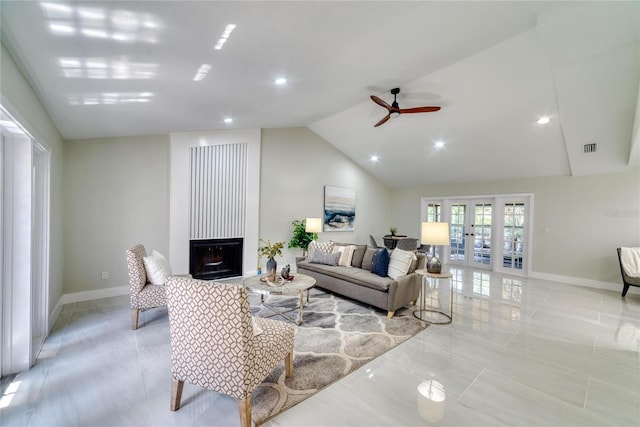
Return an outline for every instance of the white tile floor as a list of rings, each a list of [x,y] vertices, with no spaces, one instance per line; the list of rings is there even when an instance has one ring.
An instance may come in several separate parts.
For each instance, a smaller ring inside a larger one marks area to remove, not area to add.
[[[430,425],[475,426],[577,426],[640,425],[640,288],[631,288],[625,300],[620,293],[457,268],[454,272],[454,315],[452,325],[433,326],[357,371],[266,423],[267,427],[304,426],[419,426]],[[141,328],[132,332],[127,296],[66,305],[34,368],[18,375],[3,397],[0,412],[0,426],[164,426],[181,425],[238,426],[237,407],[233,399],[186,384],[180,411],[169,412],[169,339],[166,309],[156,309],[141,313]],[[431,384],[432,399],[427,398]],[[426,388],[424,395],[417,390]]]

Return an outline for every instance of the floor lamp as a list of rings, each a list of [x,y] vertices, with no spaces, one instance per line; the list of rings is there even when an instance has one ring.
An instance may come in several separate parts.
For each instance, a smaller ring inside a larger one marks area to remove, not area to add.
[[[427,264],[427,273],[440,274],[442,269],[441,261],[436,256],[435,246],[438,245],[446,246],[450,245],[449,232],[449,224],[445,222],[423,222],[421,230],[421,244],[430,245],[432,249],[432,255]]]

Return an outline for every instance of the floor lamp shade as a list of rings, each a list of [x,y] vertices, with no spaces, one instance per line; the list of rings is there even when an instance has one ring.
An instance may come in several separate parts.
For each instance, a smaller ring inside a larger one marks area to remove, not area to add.
[[[441,263],[435,255],[435,246],[440,245],[446,246],[450,244],[449,231],[449,224],[445,222],[423,222],[421,230],[421,244],[429,245],[433,248],[432,255],[427,264],[427,269],[428,273],[441,274]]]
[[[322,232],[322,222],[321,218],[306,218],[305,222],[306,226],[305,227],[305,231],[311,233],[318,233]]]

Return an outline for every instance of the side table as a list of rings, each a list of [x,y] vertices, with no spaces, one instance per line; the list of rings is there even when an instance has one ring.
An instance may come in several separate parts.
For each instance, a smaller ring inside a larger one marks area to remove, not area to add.
[[[452,322],[453,310],[453,286],[449,282],[449,288],[450,292],[449,299],[449,313],[444,312],[440,300],[441,293],[440,290],[440,279],[449,279],[452,277],[450,273],[439,273],[441,274],[430,273],[425,269],[420,269],[415,271],[422,276],[422,284],[419,310],[414,310],[413,315],[418,319],[431,324],[448,324]],[[437,291],[438,307],[430,308],[426,308],[426,297],[427,291],[432,291],[432,288],[436,288],[437,284]],[[433,281],[433,286],[424,286],[431,281]]]

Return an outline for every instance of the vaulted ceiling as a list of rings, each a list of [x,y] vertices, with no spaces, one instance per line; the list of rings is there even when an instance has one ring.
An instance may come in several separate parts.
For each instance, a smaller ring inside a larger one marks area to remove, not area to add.
[[[179,131],[307,126],[390,187],[544,176],[614,173],[640,166],[638,83],[640,75],[640,2],[400,2],[396,1],[348,2],[213,2],[154,1],[22,2],[2,1],[0,6],[2,41],[34,88],[65,140],[169,133]],[[390,88],[400,87],[399,106],[441,105],[440,112],[402,115],[375,129],[373,125],[387,112],[368,98],[373,93],[391,103]],[[584,154],[584,144],[597,144],[597,152]],[[542,115],[551,119],[545,126],[535,123]],[[287,82],[278,86],[274,80],[286,76]]]

